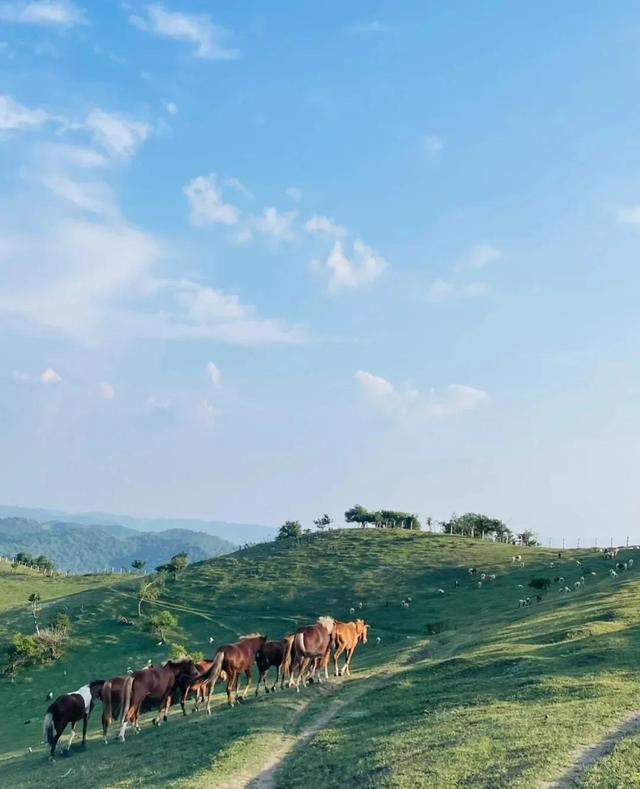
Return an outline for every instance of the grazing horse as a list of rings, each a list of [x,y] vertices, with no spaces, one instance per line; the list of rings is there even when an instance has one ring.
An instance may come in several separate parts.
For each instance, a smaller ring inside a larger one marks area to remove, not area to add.
[[[287,635],[283,639],[275,641],[266,641],[264,645],[256,654],[256,662],[259,672],[259,677],[255,693],[258,697],[261,681],[264,685],[265,691],[269,694],[269,688],[267,685],[266,676],[270,667],[276,667],[277,671],[275,679],[271,688],[271,692],[274,692],[279,679],[283,690],[286,672],[290,672],[291,664],[291,654],[294,635]]]
[[[370,626],[363,619],[355,619],[357,620],[344,623],[336,620],[334,631],[334,664],[335,676],[350,675],[350,664],[353,654],[358,643],[367,643],[368,630]],[[325,676],[328,676],[328,666],[330,655],[328,651],[327,654],[323,657],[321,665],[325,671]],[[339,668],[339,658],[345,652],[345,663],[341,671]]]
[[[118,676],[105,681],[101,692],[102,704],[102,729],[104,742],[107,743],[109,727],[114,719],[119,719],[122,714],[122,704],[125,693],[125,687],[130,677],[126,676]]]
[[[247,683],[241,699],[244,699],[252,682],[251,669],[257,653],[261,650],[267,640],[266,636],[258,634],[250,634],[241,638],[236,642],[220,646],[211,663],[211,667],[203,673],[197,676],[192,684],[194,685],[198,682],[208,682],[207,703],[207,713],[211,715],[211,698],[216,682],[223,672],[227,675],[226,693],[229,707],[233,706],[231,695],[235,688],[235,703],[239,701],[238,686],[240,674],[245,673]]]
[[[293,659],[290,675],[289,688],[295,684],[298,693],[300,683],[306,669],[311,663],[310,679],[315,677],[319,660],[323,659],[328,653],[334,642],[334,636],[335,620],[328,616],[320,616],[315,624],[302,627],[295,631],[292,649],[293,653]],[[297,682],[295,682],[295,675],[298,670]],[[321,681],[319,675],[317,681]]]
[[[199,703],[205,704],[206,699],[206,695],[211,679],[200,681],[193,681],[185,676],[180,681],[181,692],[180,703],[183,714],[186,716],[186,703],[191,692],[195,690],[195,704],[192,712],[197,712],[199,708]],[[213,660],[202,660],[195,663],[196,668],[200,674],[212,668],[213,664]],[[221,670],[220,677],[223,681],[227,679],[226,673]]]
[[[181,678],[186,676],[191,679],[197,678],[198,672],[192,659],[186,658],[179,660],[167,660],[159,667],[149,668],[134,672],[131,676],[127,677],[124,686],[124,696],[122,704],[121,725],[119,736],[120,740],[124,741],[127,724],[131,723],[137,731],[140,731],[138,720],[142,703],[146,700],[160,700],[158,716],[152,720],[155,725],[160,725],[160,716],[166,723],[168,710],[171,705],[173,691],[179,684]]]
[[[85,746],[88,721],[96,702],[100,695],[104,680],[96,680],[72,693],[65,694],[58,697],[48,708],[43,721],[43,733],[50,747],[50,758],[53,760],[57,743],[67,725],[71,723],[71,732],[66,750],[67,754],[75,737],[75,727],[77,722],[82,719],[83,723],[82,746]]]

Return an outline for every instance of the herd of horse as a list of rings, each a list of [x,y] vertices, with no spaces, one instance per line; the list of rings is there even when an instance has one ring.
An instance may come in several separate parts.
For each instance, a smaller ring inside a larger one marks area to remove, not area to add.
[[[71,732],[67,747],[68,751],[74,738],[76,723],[83,722],[82,744],[85,745],[89,718],[97,702],[102,701],[102,731],[106,743],[111,724],[116,720],[120,723],[118,738],[124,742],[127,726],[131,725],[136,732],[140,732],[139,717],[143,707],[157,706],[157,714],[152,723],[157,725],[166,720],[172,702],[178,693],[182,712],[186,716],[186,704],[191,693],[195,694],[195,712],[201,704],[206,704],[207,713],[211,715],[211,699],[217,680],[225,681],[228,706],[245,698],[252,683],[252,670],[254,662],[258,668],[257,697],[262,683],[266,692],[275,691],[278,681],[282,690],[288,677],[288,686],[299,691],[301,682],[321,682],[322,671],[328,679],[330,658],[333,654],[335,676],[349,675],[351,660],[358,643],[366,643],[369,626],[363,619],[343,623],[329,616],[320,616],[314,624],[304,626],[278,640],[269,640],[262,634],[249,634],[232,643],[221,646],[210,660],[195,661],[188,656],[175,660],[167,660],[158,668],[151,665],[127,675],[94,681],[74,692],[60,695],[48,708],[43,725],[45,738],[50,748],[50,758],[54,758],[56,746],[67,725],[71,724]],[[269,689],[267,675],[271,667],[276,668],[276,678]],[[243,694],[238,693],[241,674],[247,678]],[[344,654],[344,663],[341,669],[339,661]]]

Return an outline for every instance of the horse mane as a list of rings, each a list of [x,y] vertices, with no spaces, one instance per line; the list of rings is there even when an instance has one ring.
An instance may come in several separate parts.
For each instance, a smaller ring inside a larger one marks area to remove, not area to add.
[[[181,664],[192,660],[189,654],[185,654],[175,659],[168,659],[161,663],[161,666],[164,667],[171,665]]]
[[[239,636],[239,640],[243,640],[253,638],[261,638],[266,637],[262,634],[257,632],[253,633],[251,633]]]
[[[317,618],[317,623],[323,626],[327,631],[330,635],[333,631],[335,626],[336,620],[329,616],[321,616]]]

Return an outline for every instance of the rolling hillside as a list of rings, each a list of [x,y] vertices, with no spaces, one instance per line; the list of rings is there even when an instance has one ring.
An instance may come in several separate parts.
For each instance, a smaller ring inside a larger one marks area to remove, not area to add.
[[[142,533],[119,525],[84,525],[57,521],[41,524],[33,520],[15,517],[0,519],[0,555],[12,556],[21,550],[35,555],[43,554],[51,558],[57,569],[72,572],[95,572],[107,569],[129,569],[134,558],[144,560],[151,569],[169,560],[171,556],[183,551],[188,553],[191,561],[198,561],[233,551],[236,546],[222,539],[203,533],[179,529],[171,529],[161,532]]]
[[[95,787],[164,786],[181,787],[252,786],[531,787],[559,777],[574,762],[576,747],[600,740],[638,706],[640,566],[611,578],[608,563],[592,551],[567,552],[560,562],[554,552],[539,548],[523,550],[524,568],[512,563],[513,548],[465,538],[390,531],[340,530],[303,540],[262,545],[189,567],[158,603],[180,617],[173,640],[206,653],[244,632],[259,630],[274,638],[326,612],[347,620],[353,606],[372,624],[369,642],[356,651],[352,677],[248,701],[233,710],[226,709],[219,689],[213,716],[172,714],[166,727],[152,728],[146,717],[141,736],[105,748],[98,739],[99,715],[92,721],[89,747],[49,766],[39,740],[46,693],[73,689],[92,678],[123,673],[128,666],[166,658],[166,649],[139,628],[118,626],[117,614],[133,615],[136,603],[127,584],[87,591],[45,604],[46,616],[64,608],[73,621],[73,642],[61,662],[28,672],[15,682],[0,679],[0,692],[12,699],[0,720],[0,785],[16,787],[61,786]],[[596,763],[583,777],[587,786],[629,786],[635,783],[614,783],[622,771],[637,778],[638,745],[631,739],[618,746],[637,761],[630,763],[616,752]],[[29,616],[23,605],[0,615],[0,640],[18,628],[29,629]],[[539,603],[526,587],[533,577],[551,577],[552,588]],[[569,587],[584,575],[584,588],[559,594],[554,577],[562,576]],[[466,571],[472,566],[497,578],[481,584]],[[519,609],[518,599],[532,595],[533,605]]]

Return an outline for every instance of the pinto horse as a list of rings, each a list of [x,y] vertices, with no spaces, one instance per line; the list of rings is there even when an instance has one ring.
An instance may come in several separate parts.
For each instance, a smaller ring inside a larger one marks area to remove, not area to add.
[[[328,616],[320,616],[315,624],[298,628],[295,633],[292,648],[293,655],[292,668],[290,674],[289,688],[295,684],[298,693],[300,683],[307,667],[311,665],[310,679],[315,678],[318,664],[328,653],[334,642],[335,619]],[[296,682],[294,677],[297,669],[298,674]],[[318,681],[321,681],[318,673]]]
[[[193,679],[199,675],[192,658],[185,658],[177,661],[168,660],[159,667],[149,668],[134,672],[131,676],[125,678],[119,739],[124,742],[127,724],[131,723],[136,731],[140,731],[138,720],[142,704],[147,699],[160,701],[158,716],[152,720],[155,725],[160,725],[160,717],[166,723],[168,710],[171,705],[173,691],[179,684],[182,677]]]
[[[264,685],[265,691],[269,694],[269,688],[267,685],[266,676],[269,670],[272,666],[277,668],[276,676],[270,691],[274,692],[279,679],[283,690],[286,672],[290,672],[291,664],[291,653],[294,635],[287,635],[282,640],[265,641],[264,645],[256,654],[256,662],[259,672],[259,677],[255,693],[258,697],[261,681]]]
[[[334,664],[335,676],[350,675],[350,664],[353,654],[358,643],[367,643],[368,630],[370,626],[363,619],[357,619],[354,621],[344,623],[336,620],[334,631]],[[328,666],[330,655],[328,651],[323,658],[321,664],[325,671],[325,677],[328,677]],[[339,667],[339,658],[345,652],[345,663],[341,671]]]
[[[262,648],[267,640],[265,636],[258,634],[251,634],[240,638],[237,642],[220,646],[211,662],[211,667],[195,678],[191,685],[201,682],[208,682],[207,701],[207,713],[211,715],[211,696],[214,690],[216,682],[223,672],[226,673],[227,679],[226,689],[228,705],[233,706],[231,691],[235,690],[235,703],[239,700],[238,686],[240,674],[245,673],[247,683],[242,696],[243,700],[252,682],[251,668],[257,654]]]
[[[75,727],[78,721],[82,719],[83,723],[82,746],[86,746],[86,735],[89,718],[97,700],[100,696],[104,681],[96,680],[72,693],[64,694],[55,699],[48,708],[43,721],[43,734],[50,747],[50,757],[53,761],[57,743],[67,725],[71,723],[71,733],[66,749],[67,754],[75,737]]]

